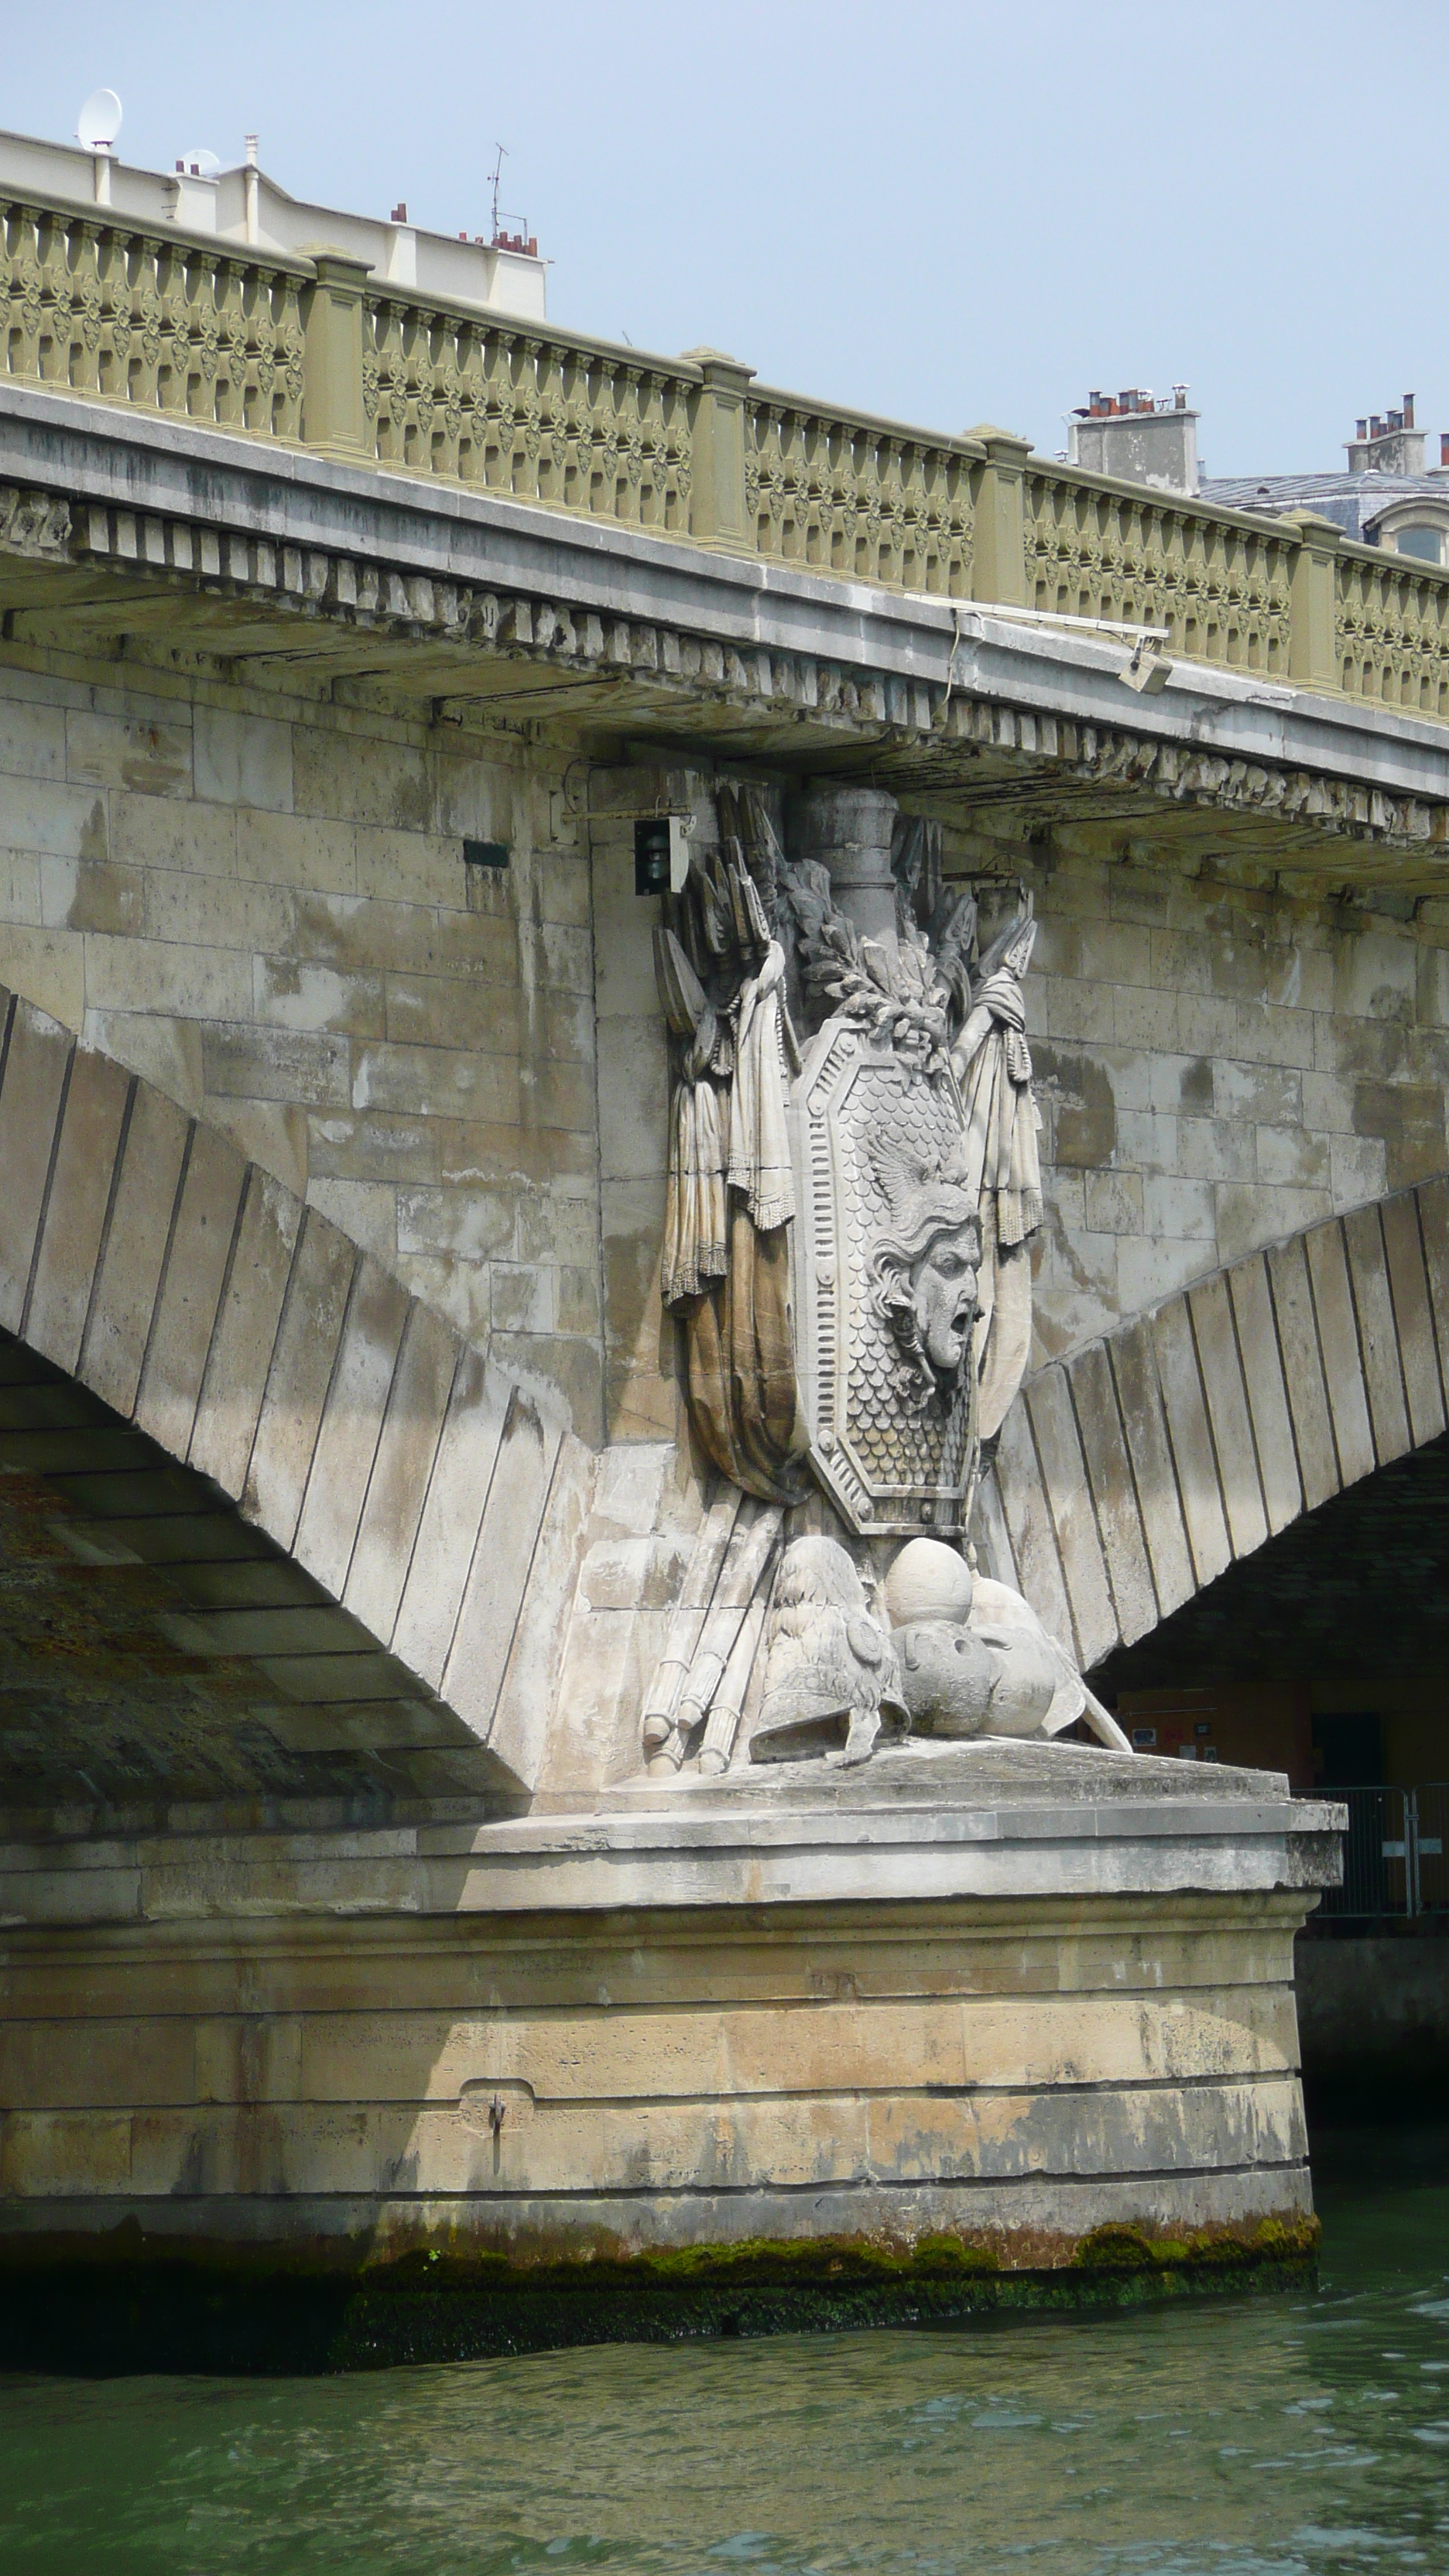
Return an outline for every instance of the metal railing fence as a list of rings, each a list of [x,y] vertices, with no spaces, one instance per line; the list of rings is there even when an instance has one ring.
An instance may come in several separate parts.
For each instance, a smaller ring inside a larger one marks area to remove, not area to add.
[[[1344,1844],[1343,1885],[1325,1891],[1318,1910],[1322,1917],[1388,1918],[1405,1919],[1449,1912],[1449,1783],[1435,1782],[1407,1788],[1388,1786],[1341,1788],[1315,1792],[1347,1807],[1350,1821]]]

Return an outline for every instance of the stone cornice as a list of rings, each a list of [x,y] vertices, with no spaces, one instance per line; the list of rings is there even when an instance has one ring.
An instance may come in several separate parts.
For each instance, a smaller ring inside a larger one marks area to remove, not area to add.
[[[1449,840],[1449,731],[1440,725],[1181,662],[1156,698],[1124,690],[1125,642],[1055,623],[825,578],[453,488],[175,426],[12,386],[0,392],[0,555],[92,582],[104,573],[145,591],[152,608],[176,601],[166,638],[180,649],[227,654],[225,633],[197,624],[195,603],[254,611],[277,628],[277,655],[299,651],[299,622],[376,639],[426,662],[431,693],[466,696],[477,664],[505,656],[556,667],[585,716],[623,682],[632,694],[629,722],[731,739],[744,755],[780,751],[782,727],[797,758],[842,758],[851,740],[888,756],[901,785],[943,789],[979,777],[983,758],[1029,777],[1256,817],[1318,836],[1433,854]],[[40,582],[21,613],[43,614],[47,596],[69,608],[64,588]],[[251,632],[248,653],[270,649]]]

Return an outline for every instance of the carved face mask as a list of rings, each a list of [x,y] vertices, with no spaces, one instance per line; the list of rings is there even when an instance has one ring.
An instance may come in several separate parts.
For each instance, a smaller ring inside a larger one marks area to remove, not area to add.
[[[947,1377],[959,1368],[974,1324],[978,1303],[977,1240],[974,1226],[935,1239],[911,1271],[912,1292],[920,1343],[934,1370]]]

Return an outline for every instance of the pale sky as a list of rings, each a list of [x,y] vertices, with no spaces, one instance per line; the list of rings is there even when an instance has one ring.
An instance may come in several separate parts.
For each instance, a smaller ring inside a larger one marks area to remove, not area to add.
[[[995,420],[1053,454],[1065,446],[1064,414],[1093,388],[1189,383],[1209,473],[1339,469],[1355,416],[1417,392],[1432,465],[1449,418],[1444,276],[1449,14],[1441,0],[1085,0],[828,0],[715,0],[706,11],[651,0],[353,1],[212,0],[4,0],[0,119],[9,129],[69,141],[85,94],[104,83],[123,98],[122,159],[162,169],[196,147],[239,161],[244,131],[259,132],[263,169],[294,194],[383,216],[403,197],[415,222],[486,231],[494,145],[505,143],[503,210],[524,216],[550,260],[549,311],[555,321],[667,354],[709,343],[753,365],[762,381],[943,431]]]

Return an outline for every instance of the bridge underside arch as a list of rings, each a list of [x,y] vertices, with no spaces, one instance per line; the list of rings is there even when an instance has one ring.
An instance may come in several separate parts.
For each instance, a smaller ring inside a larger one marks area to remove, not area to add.
[[[81,1386],[9,1335],[0,1335],[0,1804],[14,1829],[45,1812],[99,1811],[132,1829],[175,1821],[178,1807],[223,1807],[239,1821],[324,1801],[330,1822],[364,1821],[463,1795],[475,1813],[479,1794],[499,1791],[500,1773],[472,1732],[264,1532],[244,1519],[213,1480],[179,1464]]]
[[[1129,1726],[1148,1724],[1158,1752],[1207,1742],[1220,1759],[1288,1769],[1295,1786],[1373,1784],[1380,1776],[1406,1781],[1442,1778],[1449,1755],[1444,1678],[1449,1665],[1449,1440],[1447,1434],[1377,1470],[1299,1519],[1228,1570],[1134,1645],[1117,1648],[1096,1670],[1095,1684]]]
[[[1444,1436],[1449,1419],[1449,1179],[1438,1177],[1319,1225],[1219,1272],[1032,1376],[1008,1417],[981,1502],[985,1534],[1000,1564],[1091,1672],[1144,1639],[1298,1523]]]
[[[317,1797],[358,1801],[525,1794],[536,1778],[595,1462],[544,1401],[506,1378],[339,1229],[158,1092],[22,1000],[0,992],[0,1788],[4,1801]]]

